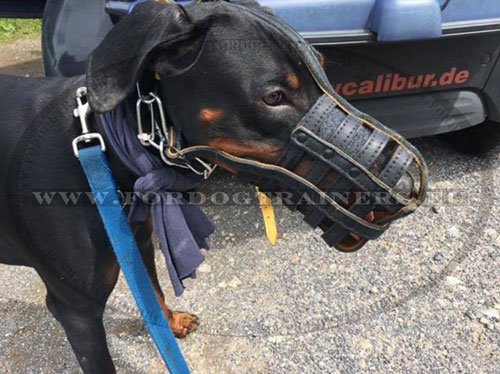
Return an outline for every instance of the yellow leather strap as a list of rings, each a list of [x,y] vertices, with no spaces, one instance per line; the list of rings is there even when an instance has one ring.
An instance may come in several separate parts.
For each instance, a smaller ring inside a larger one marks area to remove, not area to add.
[[[256,188],[256,192],[261,210],[265,226],[266,234],[267,238],[272,246],[276,245],[277,239],[277,227],[274,210],[271,199],[265,194],[261,192],[257,186]]]

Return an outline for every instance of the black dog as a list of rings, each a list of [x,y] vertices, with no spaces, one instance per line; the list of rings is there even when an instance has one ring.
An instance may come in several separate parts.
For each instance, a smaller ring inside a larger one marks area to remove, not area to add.
[[[183,7],[175,4],[146,3],[137,6],[133,13],[120,21],[91,56],[87,77],[34,79],[0,76],[0,119],[1,123],[0,156],[0,261],[7,264],[31,266],[39,273],[47,288],[46,305],[63,327],[84,372],[88,374],[114,373],[115,369],[107,347],[102,318],[107,299],[115,285],[119,269],[95,206],[48,206],[34,204],[33,191],[88,191],[88,185],[78,161],[72,153],[71,142],[80,132],[79,120],[73,117],[76,88],[88,86],[90,103],[95,112],[107,112],[122,102],[135,103],[135,82],[155,75],[160,78],[160,91],[170,120],[181,129],[187,143],[211,145],[235,155],[270,161],[275,160],[281,152],[293,128],[321,94],[306,68],[285,41],[269,32],[256,21],[233,11],[235,5],[219,2],[193,4],[188,17]],[[156,274],[150,224],[135,227],[136,237],[156,292],[176,337],[182,337],[197,328],[197,318],[187,313],[170,311],[165,304]],[[106,154],[122,191],[132,191],[134,178],[109,150]],[[247,2],[246,6],[259,6],[253,2]],[[104,130],[94,123],[100,133]]]

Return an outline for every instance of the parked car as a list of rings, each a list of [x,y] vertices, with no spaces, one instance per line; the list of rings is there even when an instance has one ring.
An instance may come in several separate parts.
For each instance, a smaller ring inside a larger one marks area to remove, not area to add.
[[[335,89],[360,109],[370,114],[409,138],[443,134],[447,141],[461,151],[478,154],[500,150],[500,8],[500,1],[494,0],[259,0],[260,3],[271,8],[295,28],[324,55],[326,71]],[[40,17],[43,13],[43,53],[46,74],[69,76],[84,72],[88,55],[113,26],[112,13],[132,7],[139,1],[71,0],[55,0],[47,1],[3,1],[0,7],[0,16],[17,17]],[[190,0],[178,1],[184,4]]]

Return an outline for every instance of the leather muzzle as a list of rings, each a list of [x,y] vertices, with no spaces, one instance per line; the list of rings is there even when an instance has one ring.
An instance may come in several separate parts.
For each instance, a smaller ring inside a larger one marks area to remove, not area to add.
[[[425,162],[416,149],[386,128],[380,128],[350,110],[326,94],[321,96],[292,132],[289,144],[275,165],[238,157],[212,147],[198,146],[185,148],[180,152],[188,159],[200,158],[216,160],[236,171],[241,181],[257,185],[263,191],[271,195],[278,195],[286,206],[302,213],[306,222],[313,228],[319,227],[324,231],[323,238],[327,244],[343,251],[352,251],[361,248],[368,240],[377,238],[389,228],[390,223],[413,212],[422,202],[425,196],[426,174]]]

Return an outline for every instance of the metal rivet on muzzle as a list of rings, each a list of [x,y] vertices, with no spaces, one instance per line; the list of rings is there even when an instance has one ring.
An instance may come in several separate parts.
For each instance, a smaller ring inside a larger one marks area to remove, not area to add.
[[[328,149],[323,152],[323,157],[326,159],[331,159],[335,156],[335,152],[333,150],[329,149]]]
[[[308,137],[307,135],[303,133],[299,133],[296,138],[298,142],[303,143],[307,141]]]
[[[351,178],[356,178],[361,174],[361,170],[359,168],[353,167],[349,170],[349,176],[353,177]]]

